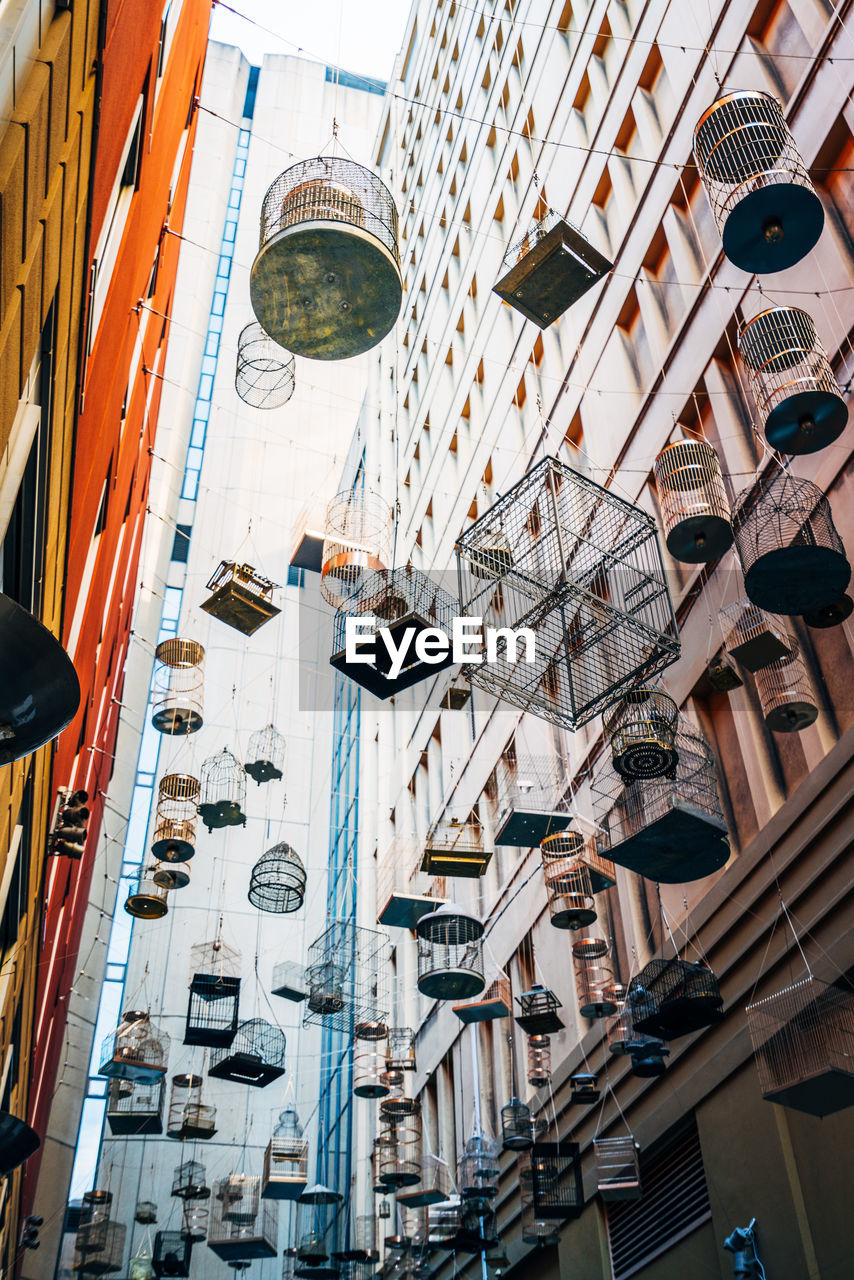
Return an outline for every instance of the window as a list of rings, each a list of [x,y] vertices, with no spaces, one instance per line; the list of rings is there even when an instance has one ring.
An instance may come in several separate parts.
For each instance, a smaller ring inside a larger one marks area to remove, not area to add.
[[[293,565],[288,565],[287,585],[290,586],[300,588],[304,586],[305,578],[305,569]]]
[[[182,524],[178,524],[176,527],[171,555],[171,561],[181,563],[187,563],[188,557],[189,545],[192,529],[192,525]]]

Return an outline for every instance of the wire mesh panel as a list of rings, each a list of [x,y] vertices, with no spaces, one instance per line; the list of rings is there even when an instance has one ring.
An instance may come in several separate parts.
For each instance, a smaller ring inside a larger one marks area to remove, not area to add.
[[[227,977],[217,973],[195,973],[191,980],[184,1037],[184,1044],[212,1047],[229,1047],[237,1033],[241,982],[239,978]]]
[[[572,731],[589,721],[625,689],[653,676],[677,658],[679,646],[653,518],[553,458],[545,458],[458,539],[457,548],[461,608],[466,615],[484,619],[480,662],[470,662],[463,668],[468,679],[496,696]],[[496,557],[496,543],[501,543],[501,558]]]
[[[535,1088],[542,1088],[548,1086],[551,1080],[551,1040],[549,1035],[541,1034],[529,1035],[527,1046],[527,1078],[530,1085]]]
[[[484,874],[492,857],[492,850],[486,848],[483,829],[480,822],[472,815],[465,818],[447,816],[435,821],[427,835],[420,869],[430,875],[467,878],[478,878]]]
[[[605,731],[610,743],[614,768],[628,782],[672,775],[678,762],[675,740],[678,717],[678,709],[673,699],[662,691],[651,687],[634,686],[607,708],[603,720]]]
[[[158,860],[168,862],[183,862],[192,857],[195,851],[196,825],[200,795],[200,783],[196,778],[185,774],[167,774],[159,781],[155,828],[151,851]]]
[[[239,1174],[232,1174],[217,1183],[214,1190],[207,1245],[224,1261],[246,1260],[277,1256],[277,1218],[275,1209],[269,1200],[260,1201],[260,1178]]]
[[[717,453],[705,440],[687,439],[668,444],[656,458],[654,469],[657,493],[668,551],[678,561],[691,564],[707,563],[718,558],[728,550],[733,540],[729,503]]]
[[[243,328],[238,337],[235,376],[235,390],[243,401],[255,408],[268,409],[279,408],[289,401],[294,392],[295,382],[295,357],[270,338],[260,324],[254,321]]]
[[[755,490],[742,491],[732,508],[735,542],[744,576],[746,594],[754,605],[770,613],[797,615],[811,613],[835,601],[845,590],[851,575],[843,544],[834,524],[829,502],[823,492],[810,481],[780,470]]]
[[[157,1084],[165,1073],[168,1060],[170,1037],[151,1022],[149,1013],[145,1011],[126,1011],[117,1029],[103,1040],[99,1071],[100,1075],[132,1082]]]
[[[260,1018],[240,1023],[230,1047],[213,1050],[208,1074],[214,1078],[226,1079],[258,1087],[265,1087],[284,1073],[286,1042],[284,1032]]]
[[[504,258],[505,273],[493,289],[496,294],[541,328],[548,327],[612,268],[613,264],[593,247],[579,230],[563,219],[553,210],[549,210],[545,217],[531,225],[523,238],[510,246]]]
[[[162,1133],[162,1122],[164,1083],[162,1078],[154,1082],[137,1084],[127,1080],[114,1078],[110,1081],[107,1100],[106,1117],[111,1132],[117,1136],[142,1136]]]
[[[246,777],[243,767],[233,754],[226,748],[216,755],[205,760],[201,767],[201,798],[199,806],[199,813],[208,830],[229,826],[246,824],[245,805]]]
[[[616,1200],[637,1199],[642,1195],[641,1189],[638,1147],[632,1135],[610,1138],[595,1138],[593,1143],[597,1175],[597,1188],[604,1201]]]
[[[542,1220],[565,1220],[579,1216],[584,1205],[579,1146],[574,1142],[535,1142],[530,1153],[531,1183],[535,1218]]]
[[[551,923],[555,928],[575,930],[595,922],[597,916],[590,869],[574,855],[584,846],[584,838],[576,831],[546,837],[541,846],[542,865]]]
[[[562,1004],[553,992],[541,984],[533,984],[529,990],[522,993],[515,998],[520,1010],[514,1021],[529,1035],[549,1034],[561,1030],[564,1025],[557,1012]]]
[[[304,902],[306,883],[306,874],[304,866],[296,851],[286,842],[279,842],[264,854],[254,866],[251,873],[248,897],[251,904],[261,910],[273,913],[285,914],[299,910]]]
[[[216,1107],[203,1104],[202,1095],[203,1081],[201,1076],[189,1073],[182,1073],[173,1077],[167,1124],[167,1136],[179,1140],[207,1140],[213,1137],[216,1131]]]
[[[402,295],[398,250],[398,215],[391,193],[376,175],[346,158],[326,156],[302,161],[283,172],[267,191],[262,207],[259,252],[251,269],[250,292],[254,313],[268,335],[288,350],[313,359],[344,359],[371,349],[391,330],[399,314]]]
[[[541,755],[516,755],[515,744],[512,753],[501,757],[496,768],[496,780],[499,812],[494,840],[496,845],[530,848],[541,842],[548,834],[564,830],[572,820],[564,799],[569,782],[567,762],[557,754]]]
[[[279,1119],[265,1153],[261,1195],[265,1198],[296,1200],[306,1189],[308,1182],[308,1147],[295,1108],[287,1108],[280,1113]]]
[[[814,723],[818,716],[818,696],[796,640],[792,636],[790,655],[773,662],[756,672],[756,687],[764,720],[769,729],[775,732],[800,732]]]
[[[173,638],[162,642],[156,647],[152,697],[152,725],[161,733],[175,735],[194,733],[203,726],[204,677],[203,673],[204,647],[196,641]]]
[[[343,609],[360,591],[367,575],[386,569],[390,558],[392,519],[391,508],[378,493],[365,489],[348,489],[340,492],[332,498],[327,506],[321,568],[321,592],[328,603],[337,609]]]
[[[722,238],[725,255],[738,267],[751,273],[765,274],[783,270],[801,260],[818,242],[824,223],[824,210],[809,178],[803,161],[786,123],[780,103],[774,96],[757,90],[724,93],[706,110],[694,130],[694,156]]]
[[[617,999],[609,946],[605,937],[592,935],[577,940],[571,945],[580,1013],[587,1019],[597,1019],[617,1013]]]
[[[747,1018],[763,1095],[768,1100],[811,1115],[822,1117],[854,1104],[854,996],[846,987],[834,986],[810,977],[747,1007]]]
[[[246,773],[253,778],[258,785],[269,781],[280,780],[283,776],[284,763],[286,750],[286,739],[277,730],[271,723],[264,728],[250,734],[246,763],[244,767]]]
[[[799,308],[779,306],[764,310],[741,326],[738,340],[739,352],[750,377],[752,392],[762,418],[766,435],[772,447],[782,452],[795,455],[816,452],[836,440],[847,424],[848,410],[811,316]]]
[[[653,959],[630,981],[627,998],[634,1028],[646,1034],[667,1040],[675,1038],[715,1024],[721,1020],[723,1002],[714,973],[706,965],[675,959]]]
[[[485,987],[483,956],[483,923],[452,904],[445,904],[436,911],[421,917],[416,928],[418,943],[418,990],[429,998],[446,1000],[469,998],[479,994]]]
[[[306,977],[308,993],[304,1015],[304,1025],[325,1025],[356,1037],[372,1038],[372,1032],[386,1025],[389,1012],[388,985],[389,943],[385,934],[355,925],[351,920],[332,921],[320,936],[308,947]]]
[[[250,637],[264,624],[281,612],[271,599],[278,585],[257,572],[248,564],[239,565],[235,562],[222,561],[207,583],[207,589],[213,593],[199,605],[205,611],[227,625]]]

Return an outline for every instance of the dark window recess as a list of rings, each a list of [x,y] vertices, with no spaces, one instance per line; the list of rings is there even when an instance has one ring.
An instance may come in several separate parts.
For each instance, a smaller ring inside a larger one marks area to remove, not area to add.
[[[171,8],[171,4],[168,4],[162,18],[158,51],[157,70],[156,74],[158,79],[162,76],[164,68],[166,39]]]
[[[32,770],[24,788],[19,814],[16,825],[22,828],[14,867],[10,881],[5,907],[0,922],[0,963],[4,963],[10,950],[18,940],[22,916],[27,909],[32,835],[32,811],[33,791]]]
[[[610,1202],[607,1207],[608,1232],[614,1280],[626,1280],[712,1217],[696,1122],[692,1114],[646,1151],[640,1151],[640,1177],[643,1194],[641,1200]]]
[[[292,565],[288,565],[287,586],[303,587],[305,578],[305,569]]]
[[[120,181],[121,188],[132,187],[136,188],[138,184],[144,122],[146,111],[146,98],[143,94],[143,104],[138,116],[134,132],[128,151],[127,157]]]
[[[108,505],[108,495],[109,481],[105,482],[95,526],[93,537],[98,537],[106,528]],[[112,471],[112,458],[110,464],[110,471]]]
[[[171,555],[172,562],[187,563],[190,539],[193,526],[184,524],[177,524],[176,526]]]
[[[243,117],[249,119],[253,118],[254,114],[260,71],[259,65],[250,67],[244,104],[243,109]]]

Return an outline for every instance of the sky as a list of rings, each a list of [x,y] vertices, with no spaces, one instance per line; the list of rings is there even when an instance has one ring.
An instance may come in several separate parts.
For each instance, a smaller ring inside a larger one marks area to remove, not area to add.
[[[260,63],[264,53],[297,53],[384,81],[390,79],[396,55],[400,49],[410,6],[408,0],[223,0],[234,10],[252,20],[247,21],[217,4],[214,9],[211,25],[211,38],[240,47],[252,63]]]

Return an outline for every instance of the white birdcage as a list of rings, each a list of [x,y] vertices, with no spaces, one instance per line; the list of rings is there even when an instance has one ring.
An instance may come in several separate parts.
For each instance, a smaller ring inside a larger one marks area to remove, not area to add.
[[[273,409],[283,406],[293,395],[295,384],[295,357],[271,339],[259,323],[253,322],[243,328],[238,337],[235,376],[235,389],[242,400],[254,408]]]
[[[597,1174],[597,1189],[604,1201],[639,1199],[642,1195],[638,1150],[638,1146],[632,1135],[610,1138],[594,1138],[593,1143]]]
[[[308,1186],[308,1144],[304,1137],[295,1107],[287,1107],[280,1113],[279,1119],[265,1153],[261,1194],[262,1198],[298,1200]]]

